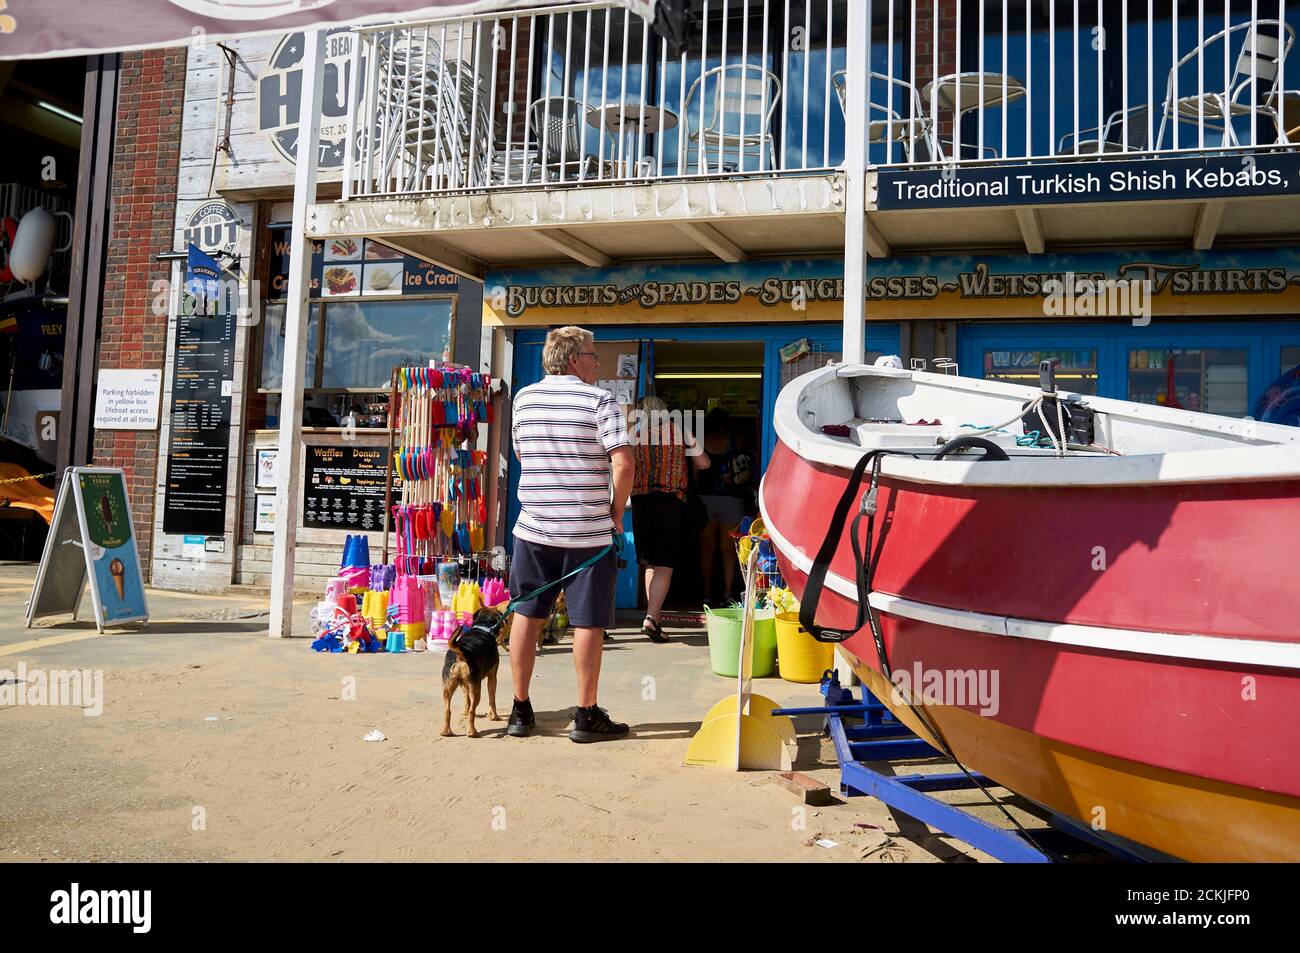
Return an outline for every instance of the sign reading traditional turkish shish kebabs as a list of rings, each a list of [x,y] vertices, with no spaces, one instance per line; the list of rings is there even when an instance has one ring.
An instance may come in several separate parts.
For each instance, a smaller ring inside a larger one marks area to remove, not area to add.
[[[0,59],[69,56],[184,45],[262,33],[276,33],[335,25],[460,15],[554,4],[554,0],[93,0],[0,0]],[[653,16],[654,0],[620,0],[623,6],[648,20]]]

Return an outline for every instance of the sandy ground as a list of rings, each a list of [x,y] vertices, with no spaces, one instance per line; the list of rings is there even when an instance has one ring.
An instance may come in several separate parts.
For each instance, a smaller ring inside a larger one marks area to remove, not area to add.
[[[627,741],[577,746],[566,738],[575,683],[568,641],[542,651],[532,691],[541,734],[527,739],[507,738],[502,723],[479,719],[480,739],[468,739],[460,712],[452,717],[456,737],[441,738],[440,654],[346,656],[313,654],[306,639],[266,639],[266,595],[252,592],[213,597],[150,591],[151,622],[145,629],[95,636],[92,624],[66,622],[23,628],[34,566],[0,565],[0,670],[90,669],[103,671],[103,713],[89,718],[77,707],[0,706],[5,767],[0,772],[0,860],[58,861],[321,860],[684,860],[846,862],[988,860],[964,844],[937,835],[866,797],[829,807],[806,807],[763,773],[731,773],[683,766],[687,744],[705,711],[735,685],[710,673],[704,632],[675,629],[672,645],[654,645],[630,630],[620,631],[605,653],[600,703],[634,728]],[[834,755],[815,718],[798,719],[800,741],[797,768],[836,786]],[[785,705],[821,704],[817,687],[763,678],[755,689]],[[497,703],[505,716],[510,706],[508,662],[503,659]],[[375,727],[388,738],[374,744],[361,739]],[[810,844],[821,837],[839,843],[828,849]],[[305,628],[308,605],[297,609],[297,623]]]

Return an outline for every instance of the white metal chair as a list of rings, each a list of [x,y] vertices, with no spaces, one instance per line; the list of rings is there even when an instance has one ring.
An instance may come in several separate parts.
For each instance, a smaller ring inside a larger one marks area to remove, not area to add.
[[[446,189],[481,187],[488,184],[491,165],[491,120],[484,80],[475,77],[469,63],[444,59],[440,45],[411,30],[382,49],[375,94],[379,106],[376,136],[379,165],[376,180],[393,182],[397,191],[417,191],[425,188]]]
[[[912,99],[910,114],[905,114],[889,105],[868,101],[868,142],[873,145],[898,143],[902,146],[909,162],[916,162],[916,147],[919,142],[925,143],[931,159],[940,155],[940,147],[934,135],[934,126],[928,114],[924,109],[918,92],[912,84],[895,77],[891,82]],[[837,70],[832,75],[832,83],[843,115],[847,118],[847,70]],[[891,81],[889,76],[874,71],[869,74],[869,80],[879,80],[887,84]],[[883,118],[871,118],[882,113]]]
[[[685,100],[679,144],[678,168],[684,173],[689,168],[688,157],[692,143],[696,149],[695,171],[706,174],[733,171],[760,171],[765,153],[768,159],[767,169],[776,170],[776,157],[771,122],[781,94],[781,85],[775,74],[758,65],[734,63],[708,69],[693,82]]]
[[[1144,104],[1114,111],[1100,127],[1091,127],[1065,134],[1059,142],[1057,153],[1059,158],[1068,158],[1076,154],[1080,157],[1092,157],[1123,154],[1127,152],[1143,151],[1147,148],[1146,119],[1148,107]],[[1124,135],[1124,128],[1128,129],[1127,146]]]
[[[527,158],[526,178],[530,183],[538,179],[568,181],[612,176],[612,164],[608,159],[602,167],[599,157],[585,152],[583,146],[583,126],[596,111],[589,104],[584,112],[581,102],[571,96],[553,95],[540,98],[529,106],[528,119],[534,151]]]
[[[1233,126],[1233,119],[1245,116],[1263,115],[1271,118],[1279,137],[1286,141],[1286,134],[1278,109],[1282,81],[1280,63],[1294,42],[1295,30],[1277,20],[1257,20],[1230,26],[1208,37],[1178,61],[1170,72],[1157,144],[1161,144],[1170,122],[1190,121],[1222,133],[1222,145],[1229,148],[1241,145]],[[1229,53],[1237,35],[1242,39],[1232,73],[1222,89],[1200,91],[1199,76],[1206,65],[1222,65],[1226,58],[1221,45],[1217,53],[1213,52],[1218,44],[1228,45]],[[1175,96],[1175,84],[1182,68],[1197,63],[1196,76],[1189,84],[1179,82],[1180,89],[1194,88],[1195,94]]]

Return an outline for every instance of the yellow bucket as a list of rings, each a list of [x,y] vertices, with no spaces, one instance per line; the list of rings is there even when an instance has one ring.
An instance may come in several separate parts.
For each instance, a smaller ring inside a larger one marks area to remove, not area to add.
[[[794,613],[782,613],[777,615],[775,620],[777,643],[778,669],[780,677],[789,681],[801,683],[817,683],[827,669],[834,667],[834,645],[817,641],[799,625],[798,615]]]

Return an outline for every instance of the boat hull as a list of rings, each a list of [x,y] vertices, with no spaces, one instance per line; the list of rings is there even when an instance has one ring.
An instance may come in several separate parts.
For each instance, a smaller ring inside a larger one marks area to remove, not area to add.
[[[1290,587],[1279,578],[1277,553],[1258,541],[1300,538],[1300,483],[1039,488],[938,486],[886,479],[881,491],[875,590],[884,596],[881,618],[890,669],[926,708],[962,763],[1049,807],[1168,854],[1191,860],[1300,860],[1300,764],[1292,757],[1300,699],[1300,669],[1291,666],[1297,605]],[[802,458],[781,443],[764,479],[761,507],[787,582],[802,597],[811,555],[818,551],[849,473]],[[883,674],[870,631],[864,628],[843,646],[864,684],[918,733],[926,732]],[[926,700],[921,682],[938,672],[941,684],[971,686],[951,673],[971,673],[997,688],[995,704],[942,692]],[[858,611],[852,592],[826,587],[817,614],[820,624],[850,628]],[[842,590],[855,573],[847,529],[830,567]]]
[[[962,762],[1021,795],[1100,830],[1117,834],[1173,857],[1196,862],[1294,862],[1300,858],[1300,799],[1225,783],[1109,756],[1025,731],[956,706],[926,705],[926,711]],[[935,743],[907,706],[891,699],[890,683],[875,668],[850,650],[844,653],[864,684],[916,733]]]

